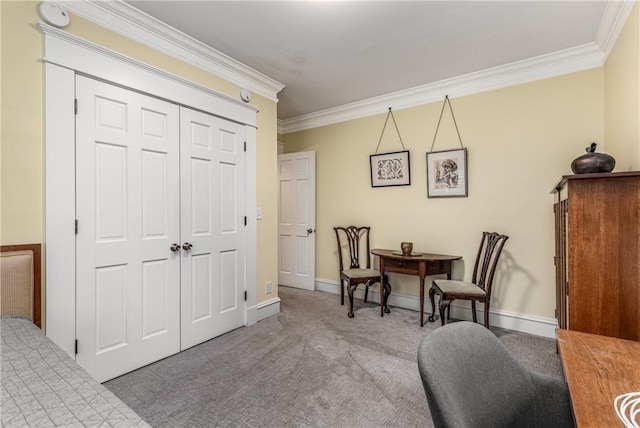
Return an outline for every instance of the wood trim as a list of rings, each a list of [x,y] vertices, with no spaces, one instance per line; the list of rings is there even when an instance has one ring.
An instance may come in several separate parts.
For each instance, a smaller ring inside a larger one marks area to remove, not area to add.
[[[33,320],[34,324],[41,328],[41,307],[42,303],[41,296],[41,244],[36,244],[5,245],[0,246],[0,253],[22,251],[31,251],[33,254],[33,276],[34,280],[33,289],[34,308],[33,309],[34,313]]]
[[[559,182],[555,185],[550,193],[558,192],[570,181],[576,180],[593,179],[614,178],[633,177],[640,176],[640,171],[627,171],[623,172],[599,173],[578,174],[568,175],[562,176]]]

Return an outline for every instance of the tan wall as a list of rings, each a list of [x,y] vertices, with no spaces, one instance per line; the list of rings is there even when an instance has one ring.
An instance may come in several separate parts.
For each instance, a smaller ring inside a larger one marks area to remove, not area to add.
[[[636,170],[640,169],[640,22],[640,6],[636,3],[614,47],[607,60],[605,67],[605,131],[606,151],[616,158],[616,171]]]
[[[43,90],[42,36],[34,26],[39,20],[36,12],[37,2],[13,2],[1,1],[2,69],[2,195],[1,244],[44,242]],[[257,118],[258,129],[257,136],[257,204],[262,208],[263,220],[258,222],[258,303],[265,300],[263,283],[267,281],[277,282],[277,251],[273,251],[277,243],[277,204],[276,200],[277,184],[276,156],[277,148],[277,116],[276,103],[254,94],[252,103],[260,109]],[[132,41],[76,16],[71,16],[71,24],[66,31],[115,51],[233,97],[238,97],[239,87]]]
[[[604,134],[603,68],[451,100],[464,145],[468,148],[469,194],[467,198],[426,198],[426,153],[430,149],[442,103],[436,103],[394,112],[405,146],[411,152],[411,186],[388,188],[370,188],[369,154],[374,154],[386,114],[284,135],[285,152],[315,150],[317,154],[317,216],[316,277],[338,281],[336,246],[332,227],[338,225],[371,225],[373,247],[399,249],[400,241],[413,241],[415,251],[463,255],[464,263],[457,266],[454,277],[470,279],[481,232],[485,230],[501,232],[511,236],[504,249],[491,306],[513,312],[553,318],[555,309],[554,232],[551,190],[562,174],[570,174],[570,163],[592,141],[602,141]],[[446,110],[434,150],[454,149],[459,146],[451,117]],[[391,279],[395,292],[417,295],[417,279],[395,274]],[[381,145],[380,152],[401,150],[400,143],[390,122]]]
[[[2,115],[2,162],[1,175],[2,199],[1,244],[39,243],[43,242],[44,231],[43,166],[43,115],[43,65],[37,61],[42,55],[42,36],[29,25],[36,22],[35,3],[9,2],[3,1],[0,5],[2,9],[1,35],[2,73],[2,97],[1,101]]]
[[[331,227],[338,224],[367,223],[374,227],[373,238],[375,246],[396,248],[401,240],[414,240],[417,250],[447,252],[465,256],[466,269],[459,265],[456,276],[468,278],[480,230],[495,229],[510,235],[498,281],[495,306],[516,312],[553,317],[553,235],[550,188],[560,175],[570,173],[569,164],[590,141],[607,142],[598,148],[617,157],[617,170],[640,169],[640,88],[638,70],[640,65],[639,8],[637,4],[604,68],[453,100],[464,143],[469,149],[469,197],[460,199],[426,199],[424,153],[429,150],[441,104],[437,103],[394,112],[407,147],[412,152],[412,185],[404,188],[370,189],[368,157],[374,151],[385,115],[362,119],[282,136],[287,151],[318,150],[318,172],[317,277],[337,280],[335,252]],[[0,6],[1,32],[1,196],[0,243],[7,244],[42,242],[44,238],[43,128],[42,37],[33,25],[39,21],[36,11],[37,2],[1,2]],[[263,219],[258,222],[258,303],[276,295],[263,296],[265,281],[277,282],[277,237],[276,104],[256,95],[251,102],[258,106],[258,206],[262,207]],[[236,98],[238,87],[72,15],[69,32]],[[450,119],[446,116],[435,150],[454,148],[457,144]],[[381,151],[400,149],[392,128],[387,128]],[[395,278],[395,291],[415,293],[412,279]]]

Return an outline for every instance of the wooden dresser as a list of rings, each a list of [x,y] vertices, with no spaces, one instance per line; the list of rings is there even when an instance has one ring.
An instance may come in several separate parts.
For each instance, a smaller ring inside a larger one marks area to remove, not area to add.
[[[585,174],[563,176],[553,190],[555,201],[554,205],[556,244],[555,252],[557,316],[560,328],[632,340],[640,341],[640,171],[632,172]]]

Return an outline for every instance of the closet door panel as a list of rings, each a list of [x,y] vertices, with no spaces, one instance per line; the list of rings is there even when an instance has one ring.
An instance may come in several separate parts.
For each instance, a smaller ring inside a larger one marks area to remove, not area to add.
[[[172,243],[179,243],[179,111],[176,105],[102,82],[79,76],[75,79],[79,110],[76,119],[76,214],[78,225],[76,240],[76,290],[77,302],[76,335],[78,342],[77,362],[100,381],[107,380],[179,351],[180,256],[170,249]]]
[[[187,250],[182,253],[182,299],[181,348],[185,349],[245,324],[245,312],[244,293],[246,289],[245,277],[246,239],[245,217],[246,213],[246,158],[244,150],[245,134],[243,126],[207,114],[181,107],[181,195],[182,240]]]

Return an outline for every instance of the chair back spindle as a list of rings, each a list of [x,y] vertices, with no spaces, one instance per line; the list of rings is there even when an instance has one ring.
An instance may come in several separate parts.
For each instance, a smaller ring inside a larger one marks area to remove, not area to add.
[[[484,326],[489,329],[490,299],[494,276],[500,255],[508,237],[495,232],[483,232],[481,241],[475,261],[471,282],[452,280],[434,280],[429,293],[433,314],[435,314],[435,294],[440,295],[440,318],[443,326],[445,323],[445,310],[448,318],[450,317],[451,302],[457,299],[471,301],[471,309],[473,321],[477,323],[476,302],[484,303]],[[433,322],[435,318],[433,315],[428,319]]]
[[[344,233],[349,252],[349,269],[357,269],[361,268],[361,258],[360,247],[362,242],[366,247],[365,260],[367,269],[370,269],[370,248],[369,235],[370,227],[366,226],[363,227],[350,226],[346,227],[334,227],[338,244],[339,254],[340,271],[344,270],[344,265],[342,252],[343,244],[340,234],[340,232]]]
[[[499,234],[495,232],[483,232],[483,235],[476,259],[472,278],[472,282],[484,290],[489,298],[491,291],[494,276],[500,255],[508,236]]]

